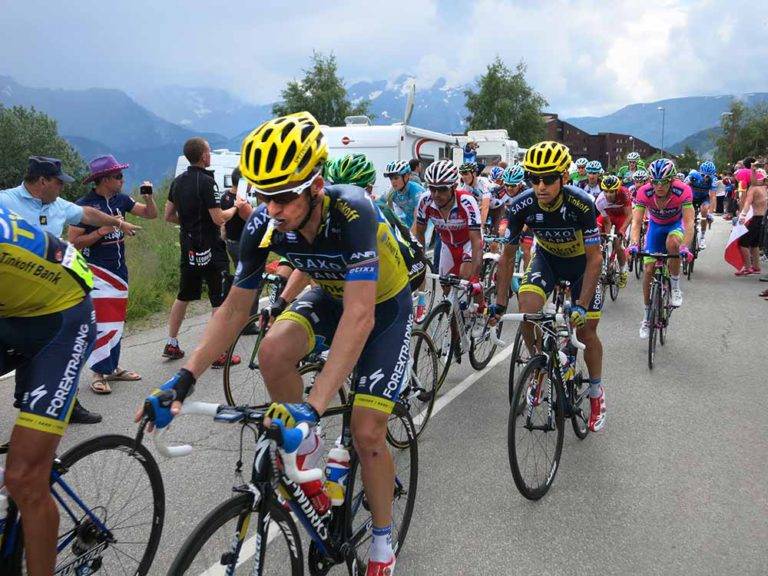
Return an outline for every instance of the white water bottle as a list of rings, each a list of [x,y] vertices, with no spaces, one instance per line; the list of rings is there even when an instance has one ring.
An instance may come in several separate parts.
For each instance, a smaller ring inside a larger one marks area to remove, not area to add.
[[[337,443],[335,447],[330,450],[327,460],[325,474],[326,478],[325,487],[326,492],[330,498],[333,506],[341,506],[344,502],[344,497],[348,475],[350,455],[346,447]]]

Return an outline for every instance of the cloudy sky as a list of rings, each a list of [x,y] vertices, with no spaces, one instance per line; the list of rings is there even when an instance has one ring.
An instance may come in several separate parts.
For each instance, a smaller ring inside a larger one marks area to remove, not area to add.
[[[148,87],[173,84],[222,87],[254,104],[274,101],[287,81],[300,76],[314,50],[336,54],[344,81],[392,79],[404,72],[417,76],[417,86],[430,86],[435,79],[443,76],[454,86],[475,80],[497,54],[512,67],[519,59],[527,62],[529,82],[550,101],[550,109],[565,116],[608,113],[627,104],[671,97],[768,91],[765,68],[768,61],[768,12],[755,0],[662,0],[506,1],[412,0],[364,1],[184,0],[0,0],[3,30],[0,40],[0,71],[27,85],[64,88],[113,87],[132,92]]]

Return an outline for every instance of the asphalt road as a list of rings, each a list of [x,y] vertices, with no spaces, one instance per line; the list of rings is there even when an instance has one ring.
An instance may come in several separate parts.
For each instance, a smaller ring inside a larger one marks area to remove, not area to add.
[[[639,283],[633,277],[616,302],[606,302],[599,331],[604,347],[604,379],[608,412],[607,429],[580,442],[568,428],[560,470],[551,491],[539,502],[529,502],[515,490],[507,458],[507,355],[483,374],[474,374],[467,361],[452,370],[437,409],[419,445],[419,483],[417,505],[397,573],[419,575],[554,574],[767,574],[768,568],[768,407],[765,353],[768,304],[756,296],[765,286],[754,277],[736,279],[721,257],[730,225],[718,218],[707,249],[700,256],[693,281],[683,280],[684,306],[673,315],[668,344],[659,350],[653,372],[646,366],[646,342],[637,338],[642,311]],[[231,493],[238,438],[234,428],[198,419],[180,423],[174,434],[194,441],[197,450],[190,458],[160,461],[167,497],[166,527],[152,573],[164,575],[177,549],[202,517]],[[135,434],[132,415],[151,386],[160,384],[182,364],[160,359],[166,330],[157,328],[124,340],[122,364],[143,373],[143,382],[115,384],[112,396],[96,397],[85,387],[80,394],[84,405],[105,415],[104,422],[96,426],[72,426],[63,441],[64,449],[100,433]],[[222,402],[221,372],[208,371],[198,386],[195,399]],[[0,405],[0,438],[6,438],[14,418],[11,381],[0,381],[4,401]],[[198,317],[186,321],[179,341],[190,351],[208,318]]]

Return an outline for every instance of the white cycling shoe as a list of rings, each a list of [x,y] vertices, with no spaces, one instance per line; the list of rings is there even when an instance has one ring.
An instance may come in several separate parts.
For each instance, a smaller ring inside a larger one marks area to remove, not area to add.
[[[681,306],[683,302],[683,296],[681,288],[677,288],[671,290],[671,296],[670,300],[671,306],[676,308]]]
[[[641,324],[639,331],[639,335],[641,339],[648,339],[650,330],[650,322],[644,319]]]

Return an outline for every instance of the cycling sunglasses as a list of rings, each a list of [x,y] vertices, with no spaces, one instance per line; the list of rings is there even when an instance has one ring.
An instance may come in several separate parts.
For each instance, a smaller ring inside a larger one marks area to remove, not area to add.
[[[529,180],[533,185],[537,185],[541,182],[548,186],[553,184],[561,179],[561,175],[558,173],[554,174],[550,174],[542,176],[531,174],[529,176]]]
[[[453,187],[452,185],[441,185],[437,186],[433,185],[429,185],[428,188],[431,193],[445,193],[450,191]]]
[[[655,185],[665,185],[669,184],[672,180],[671,178],[665,178],[661,179],[651,179],[652,184]]]
[[[257,190],[256,192],[256,196],[259,202],[267,204],[273,202],[279,205],[286,205],[298,198],[306,189],[310,187],[315,179],[314,176],[303,183],[297,186],[276,194],[266,194]]]

